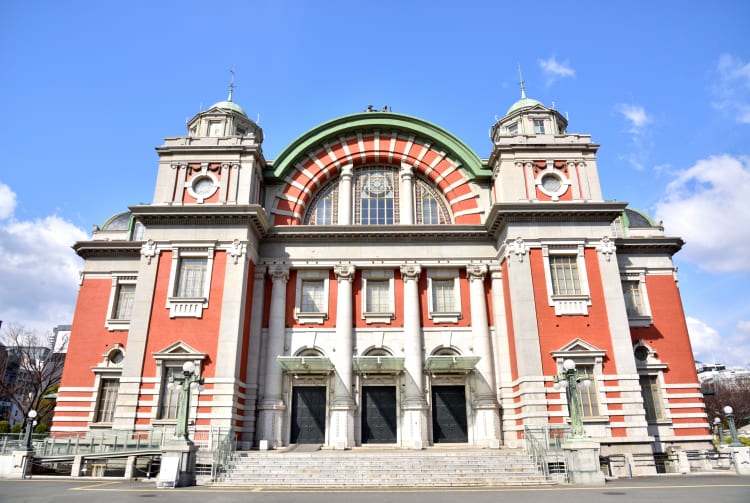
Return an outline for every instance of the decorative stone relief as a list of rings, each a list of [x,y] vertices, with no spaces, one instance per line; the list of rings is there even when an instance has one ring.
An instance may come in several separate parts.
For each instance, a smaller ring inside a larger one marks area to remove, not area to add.
[[[517,237],[515,240],[506,242],[506,248],[505,255],[507,259],[511,259],[513,255],[515,255],[519,263],[523,262],[523,258],[526,253],[526,247],[523,238]]]
[[[602,254],[605,255],[606,261],[610,262],[612,255],[616,252],[616,247],[613,241],[608,236],[604,236],[596,247],[597,251]]]
[[[142,245],[141,254],[144,258],[145,256],[148,260],[148,264],[150,265],[152,260],[156,255],[156,244],[151,238],[147,242]]]
[[[239,241],[239,239],[234,239],[229,250],[229,254],[234,260],[234,264],[238,264],[239,258],[246,254],[246,244]]]

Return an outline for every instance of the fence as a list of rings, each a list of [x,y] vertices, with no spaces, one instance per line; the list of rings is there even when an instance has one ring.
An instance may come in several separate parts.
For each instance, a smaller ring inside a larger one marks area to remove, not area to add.
[[[557,477],[567,479],[567,470],[562,445],[565,440],[570,434],[570,428],[566,425],[543,425],[539,426],[524,426],[524,435],[527,453],[533,458],[541,472],[549,479]]]

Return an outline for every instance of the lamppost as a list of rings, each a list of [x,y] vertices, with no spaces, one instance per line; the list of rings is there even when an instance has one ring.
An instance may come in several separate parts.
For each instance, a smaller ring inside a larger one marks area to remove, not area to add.
[[[721,419],[717,416],[716,418],[715,416],[713,423],[715,427],[716,431],[717,439],[717,447],[722,445],[723,441],[722,436]]]
[[[583,412],[580,397],[577,391],[578,382],[587,387],[591,385],[591,380],[587,374],[579,374],[576,370],[576,365],[574,361],[570,359],[565,359],[562,365],[563,372],[554,377],[554,389],[558,390],[561,389],[566,389],[571,425],[571,438],[582,438],[586,437],[583,422]]]
[[[203,391],[204,380],[195,373],[195,366],[192,361],[184,362],[182,376],[170,376],[169,382],[167,388],[176,392],[181,393],[178,405],[177,418],[174,439],[183,439],[189,444],[191,443],[188,430],[188,420],[191,391],[197,388],[199,391]]]
[[[723,408],[729,427],[731,438],[731,442],[729,445],[732,447],[741,447],[744,445],[740,443],[738,436],[734,420],[733,408],[728,405]]]
[[[27,450],[32,450],[32,437],[33,429],[36,424],[35,418],[37,417],[37,411],[32,409],[28,412],[25,431],[24,444]]]

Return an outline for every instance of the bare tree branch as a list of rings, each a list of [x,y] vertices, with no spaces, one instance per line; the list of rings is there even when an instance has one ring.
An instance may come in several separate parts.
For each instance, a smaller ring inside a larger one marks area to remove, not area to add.
[[[706,412],[708,416],[709,422],[713,422],[714,418],[718,417],[724,422],[726,421],[723,409],[727,405],[731,406],[734,410],[735,421],[737,428],[750,424],[750,379],[741,379],[723,380],[713,383],[708,386],[703,386],[710,392],[705,397]]]
[[[46,425],[51,422],[55,401],[47,396],[55,393],[60,381],[65,355],[53,353],[46,338],[20,325],[10,324],[3,328],[1,340],[4,346],[0,351],[4,354],[0,358],[0,397],[19,408],[25,419],[31,409],[38,411],[37,422]]]

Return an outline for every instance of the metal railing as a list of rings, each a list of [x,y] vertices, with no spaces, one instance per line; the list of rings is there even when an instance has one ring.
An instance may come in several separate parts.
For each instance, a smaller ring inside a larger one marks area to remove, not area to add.
[[[524,433],[525,443],[527,453],[531,456],[544,476],[548,479],[558,476],[567,479],[567,469],[562,448],[563,443],[570,433],[570,427],[566,425],[542,425],[538,426],[524,426]]]
[[[0,434],[0,454],[9,454],[17,450],[23,450],[27,447],[23,444],[25,439],[24,433],[12,433],[8,434]],[[49,435],[45,433],[43,434],[32,434],[32,441],[34,445],[43,440]]]

